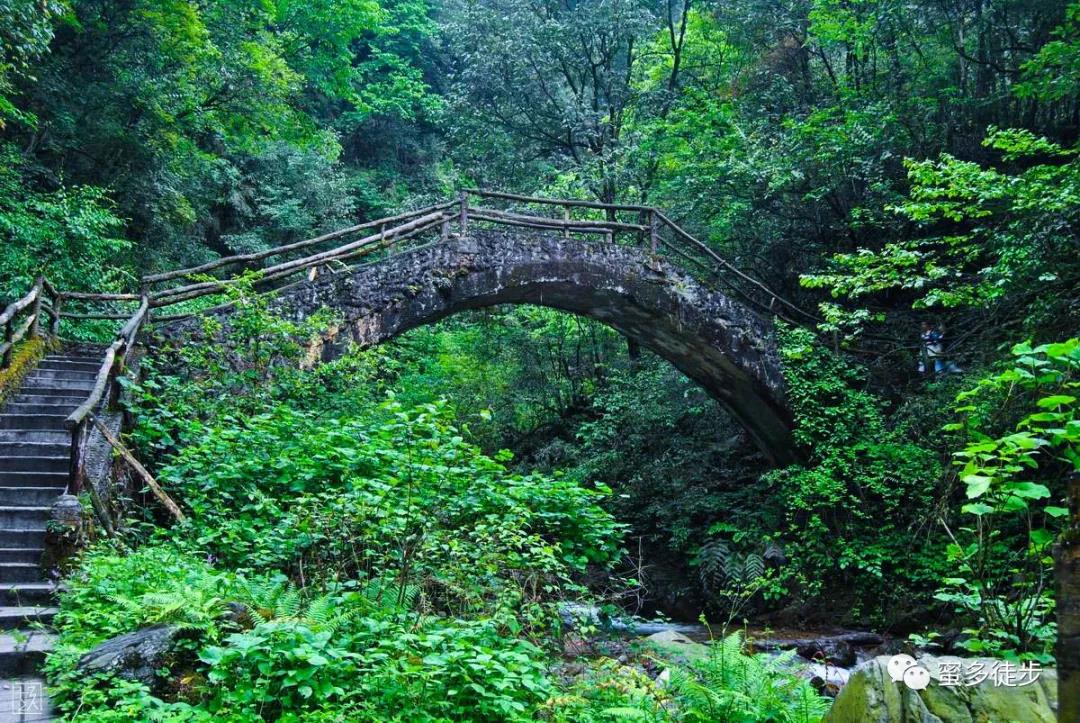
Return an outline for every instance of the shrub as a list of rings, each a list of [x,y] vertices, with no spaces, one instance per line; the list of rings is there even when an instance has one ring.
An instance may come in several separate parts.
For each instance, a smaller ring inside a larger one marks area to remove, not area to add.
[[[160,473],[162,482],[178,490],[192,511],[190,530],[196,540],[226,563],[246,569],[277,568],[290,573],[347,578],[389,575],[420,583],[440,609],[489,608],[487,603],[500,600],[513,604],[550,597],[589,563],[605,563],[615,556],[620,527],[598,505],[607,490],[592,490],[559,476],[510,474],[501,462],[481,454],[455,430],[443,405],[426,405],[409,411],[390,401],[369,417],[331,419],[281,406],[244,422],[227,418],[206,429],[201,442],[183,449]]]
[[[775,471],[765,476],[776,502],[785,512],[782,534],[789,565],[782,572],[794,592],[814,601],[841,589],[851,591],[857,611],[883,619],[932,586],[944,568],[941,537],[919,532],[933,529],[934,508],[942,493],[943,472],[937,453],[907,441],[902,434],[886,425],[881,402],[868,392],[858,389],[859,376],[849,364],[818,344],[809,333],[800,329],[781,332],[785,377],[796,424],[795,437],[809,463]]]

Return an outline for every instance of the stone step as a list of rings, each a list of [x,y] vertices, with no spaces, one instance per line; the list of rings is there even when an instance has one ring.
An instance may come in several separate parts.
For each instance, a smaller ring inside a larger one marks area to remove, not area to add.
[[[39,564],[44,551],[43,548],[33,547],[16,547],[12,548],[0,548],[0,562],[18,562]]]
[[[92,385],[88,386],[80,384],[55,382],[50,384],[31,385],[24,383],[17,392],[19,397],[27,398],[33,401],[39,398],[48,397],[76,398],[82,400],[86,399],[92,389]]]
[[[55,380],[74,381],[92,385],[97,377],[97,372],[89,370],[45,369],[36,368],[25,377],[26,381],[35,383],[42,381]]]
[[[100,362],[106,352],[106,347],[102,346],[91,349],[81,350],[68,349],[54,354],[48,354],[44,359],[55,360],[67,360],[76,361],[97,360]]]
[[[45,580],[44,572],[38,563],[5,562],[7,563],[0,563],[0,584],[5,583],[14,583],[18,584],[44,582]]]
[[[0,548],[10,549],[15,548],[28,548],[43,549],[46,531],[44,526],[37,528],[11,529],[0,529]]]
[[[65,492],[66,486],[15,487],[8,487],[0,486],[0,506],[51,506],[56,499]]]
[[[13,402],[6,403],[1,411],[3,414],[18,415],[38,415],[36,414],[68,416],[78,405],[72,405],[65,403],[56,404],[54,403],[44,403],[36,401],[26,402]]]
[[[23,607],[11,606],[9,607],[0,607],[0,629],[9,630],[16,628],[29,627],[34,623],[39,623],[47,625],[51,623],[58,609],[54,607],[42,606],[29,606]]]
[[[0,529],[9,530],[37,529],[43,528],[50,516],[50,506],[2,506],[0,510]]]
[[[37,442],[46,443],[65,443],[70,444],[70,434],[67,430],[31,429],[19,429],[0,429],[0,443],[33,443]]]
[[[29,675],[35,672],[44,661],[46,653],[52,650],[54,639],[54,635],[34,630],[24,630],[17,634],[7,633],[0,635],[0,675],[7,677],[22,675]]]
[[[24,606],[29,605],[47,604],[52,602],[56,591],[55,586],[47,582],[39,582],[35,583],[0,583],[0,605]]]
[[[103,360],[67,359],[45,358],[34,368],[41,370],[50,370],[69,371],[90,372],[96,374],[102,366]]]
[[[66,431],[61,433],[44,432],[38,431],[32,434],[28,434],[21,440],[15,432],[23,430],[4,430],[0,435],[0,456],[70,456],[70,436]],[[1,435],[11,435],[6,437]]]
[[[57,357],[82,359],[91,358],[101,359],[104,355],[106,350],[106,345],[82,343],[68,345],[60,351],[55,354],[51,354],[46,358]]]
[[[0,429],[21,430],[45,430],[60,431],[64,430],[63,424],[68,415],[64,414],[6,414],[0,414]]]
[[[33,404],[56,405],[68,405],[72,410],[78,406],[86,399],[88,395],[81,392],[74,393],[67,395],[42,395],[26,394],[20,392],[9,399],[7,404]]]
[[[61,487],[66,488],[69,480],[68,473],[47,472],[49,473],[35,472],[0,471],[0,487],[46,487],[50,488]]]
[[[87,398],[93,389],[93,383],[83,383],[78,381],[64,380],[44,380],[39,383],[24,382],[17,392],[21,395],[36,396],[73,396]]]
[[[70,456],[3,456],[0,452],[0,470],[9,471],[68,472]]]

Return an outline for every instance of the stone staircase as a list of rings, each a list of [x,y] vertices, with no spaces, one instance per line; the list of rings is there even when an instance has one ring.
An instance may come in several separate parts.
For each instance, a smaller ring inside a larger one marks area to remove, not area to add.
[[[32,624],[52,621],[54,584],[48,581],[40,564],[51,506],[56,497],[64,493],[69,480],[70,436],[62,424],[66,418],[89,394],[101,363],[100,353],[74,351],[47,356],[24,380],[19,391],[0,408],[0,632],[0,723],[11,721],[42,721],[51,719],[43,682],[35,674],[51,646],[52,636]]]

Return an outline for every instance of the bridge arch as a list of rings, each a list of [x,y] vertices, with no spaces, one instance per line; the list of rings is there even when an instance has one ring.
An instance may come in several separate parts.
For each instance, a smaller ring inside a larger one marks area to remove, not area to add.
[[[754,441],[774,463],[785,464],[794,460],[778,352],[770,323],[730,297],[707,288],[676,267],[636,247],[571,239],[557,235],[478,230],[456,238],[397,254],[382,260],[284,287],[270,304],[278,314],[299,321],[325,307],[337,312],[343,323],[329,332],[320,351],[323,360],[333,359],[352,341],[363,347],[378,344],[416,327],[434,322],[461,311],[503,304],[536,304],[586,316],[602,322],[658,354],[700,384],[745,427]],[[161,330],[168,338],[188,325],[176,323]]]

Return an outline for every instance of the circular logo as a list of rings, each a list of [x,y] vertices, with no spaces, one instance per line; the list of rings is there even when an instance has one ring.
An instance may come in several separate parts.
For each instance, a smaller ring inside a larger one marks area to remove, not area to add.
[[[908,668],[903,675],[903,681],[910,689],[918,691],[926,689],[929,685],[930,681],[930,674],[928,670],[920,665],[915,665]]]
[[[892,681],[899,682],[903,680],[905,672],[910,668],[916,665],[916,661],[912,656],[904,654],[893,655],[887,664],[887,669]]]
[[[909,688],[916,691],[926,689],[929,685],[931,680],[929,671],[918,663],[911,655],[899,654],[891,657],[886,666],[891,679],[895,682],[902,682]]]

